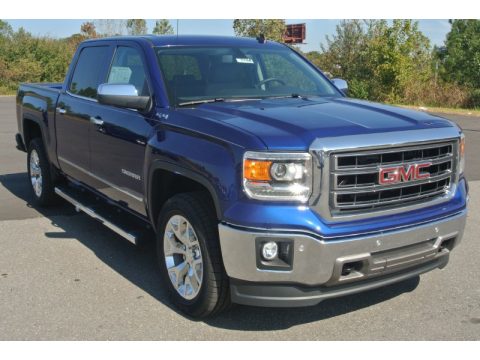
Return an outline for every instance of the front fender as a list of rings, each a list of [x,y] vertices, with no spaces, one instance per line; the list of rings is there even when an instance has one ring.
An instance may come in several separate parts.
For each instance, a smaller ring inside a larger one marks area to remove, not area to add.
[[[235,202],[239,195],[239,185],[241,173],[241,161],[243,154],[243,149],[230,143],[192,131],[162,128],[149,142],[147,148],[145,164],[149,164],[144,173],[145,183],[146,209],[153,224],[156,220],[152,211],[152,178],[156,170],[161,169],[186,177],[204,186],[210,193],[216,209],[217,218],[221,221],[226,210]]]

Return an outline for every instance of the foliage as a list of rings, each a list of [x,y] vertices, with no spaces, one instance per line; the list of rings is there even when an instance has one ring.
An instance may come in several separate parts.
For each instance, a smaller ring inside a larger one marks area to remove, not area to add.
[[[349,83],[349,96],[376,101],[424,105],[471,106],[474,102],[467,87],[459,85],[454,81],[443,81],[437,77],[437,64],[439,49],[431,50],[429,41],[418,28],[418,22],[410,20],[394,20],[390,22],[383,20],[346,20],[337,25],[336,32],[332,37],[326,37],[326,44],[321,46],[321,52],[312,52],[305,54],[315,65],[332,76],[346,79]]]
[[[170,23],[168,19],[160,19],[155,22],[155,26],[152,33],[154,34],[161,35],[170,35],[174,34],[174,29]]]
[[[147,33],[148,32],[147,28],[146,21],[145,19],[128,19],[126,23],[126,26],[128,30],[128,34],[131,35],[143,35]]]
[[[0,90],[5,93],[12,93],[17,89],[19,82],[62,82],[67,70],[75,49],[75,45],[65,39],[61,40],[52,39],[44,37],[35,37],[21,28],[15,32],[9,30],[6,34],[2,32],[0,35]]]
[[[81,30],[81,34],[87,38],[97,38],[98,36],[95,24],[92,22],[86,22],[82,24],[80,30]]]
[[[428,40],[421,32],[416,21],[408,20],[368,20],[346,20],[339,24],[334,35],[327,38],[325,44],[319,50],[304,54],[315,65],[330,76],[345,78],[349,83],[349,94],[354,97],[371,100],[430,106],[469,107],[480,107],[480,20],[451,20],[452,28],[446,39],[444,47],[431,49]],[[64,39],[33,36],[22,28],[14,31],[8,22],[0,20],[0,93],[14,93],[20,82],[59,82],[63,80],[76,47],[84,39],[147,32],[146,23],[143,19],[125,20],[98,20],[83,23],[78,33]],[[281,41],[285,30],[285,20],[235,19],[234,24],[235,35],[256,37],[263,33],[267,39]],[[157,20],[153,32],[159,34],[174,32],[173,28],[167,19]]]
[[[443,65],[445,69],[443,73],[444,78],[448,81],[471,87],[475,89],[480,89],[480,20],[454,20],[449,22],[451,23],[451,31],[447,34],[447,38],[445,44],[445,51],[440,54],[440,59],[443,60]]]
[[[285,20],[281,19],[235,19],[233,23],[233,27],[234,31],[237,36],[253,37],[257,37],[263,34],[268,41],[268,39],[276,41],[282,42],[286,29]]]

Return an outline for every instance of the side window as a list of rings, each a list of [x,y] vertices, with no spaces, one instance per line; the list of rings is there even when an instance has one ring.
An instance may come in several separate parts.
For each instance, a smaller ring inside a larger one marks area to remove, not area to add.
[[[86,47],[81,52],[76,66],[73,75],[69,88],[71,93],[90,98],[96,98],[97,93],[97,89],[103,79],[100,78],[103,67],[98,64],[105,64],[109,53],[109,48],[106,46],[100,46],[98,47]]]
[[[129,84],[134,85],[138,92],[138,96],[148,96],[149,94],[148,84],[146,78],[146,73],[140,53],[134,48],[121,46],[117,48],[110,71],[107,82],[112,83]]]

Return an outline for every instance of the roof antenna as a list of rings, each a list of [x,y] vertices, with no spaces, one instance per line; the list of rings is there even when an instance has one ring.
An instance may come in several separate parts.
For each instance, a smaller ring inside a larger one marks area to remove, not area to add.
[[[264,44],[266,41],[264,34],[260,34],[260,35],[256,37],[257,41],[262,44]]]

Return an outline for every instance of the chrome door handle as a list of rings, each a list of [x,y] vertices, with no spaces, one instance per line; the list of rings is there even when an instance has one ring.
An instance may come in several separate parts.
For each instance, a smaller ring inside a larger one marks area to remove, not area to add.
[[[66,114],[67,112],[67,110],[63,108],[57,107],[57,109],[56,109],[59,114]]]
[[[97,126],[102,126],[104,125],[104,121],[96,117],[90,117],[90,122]]]

